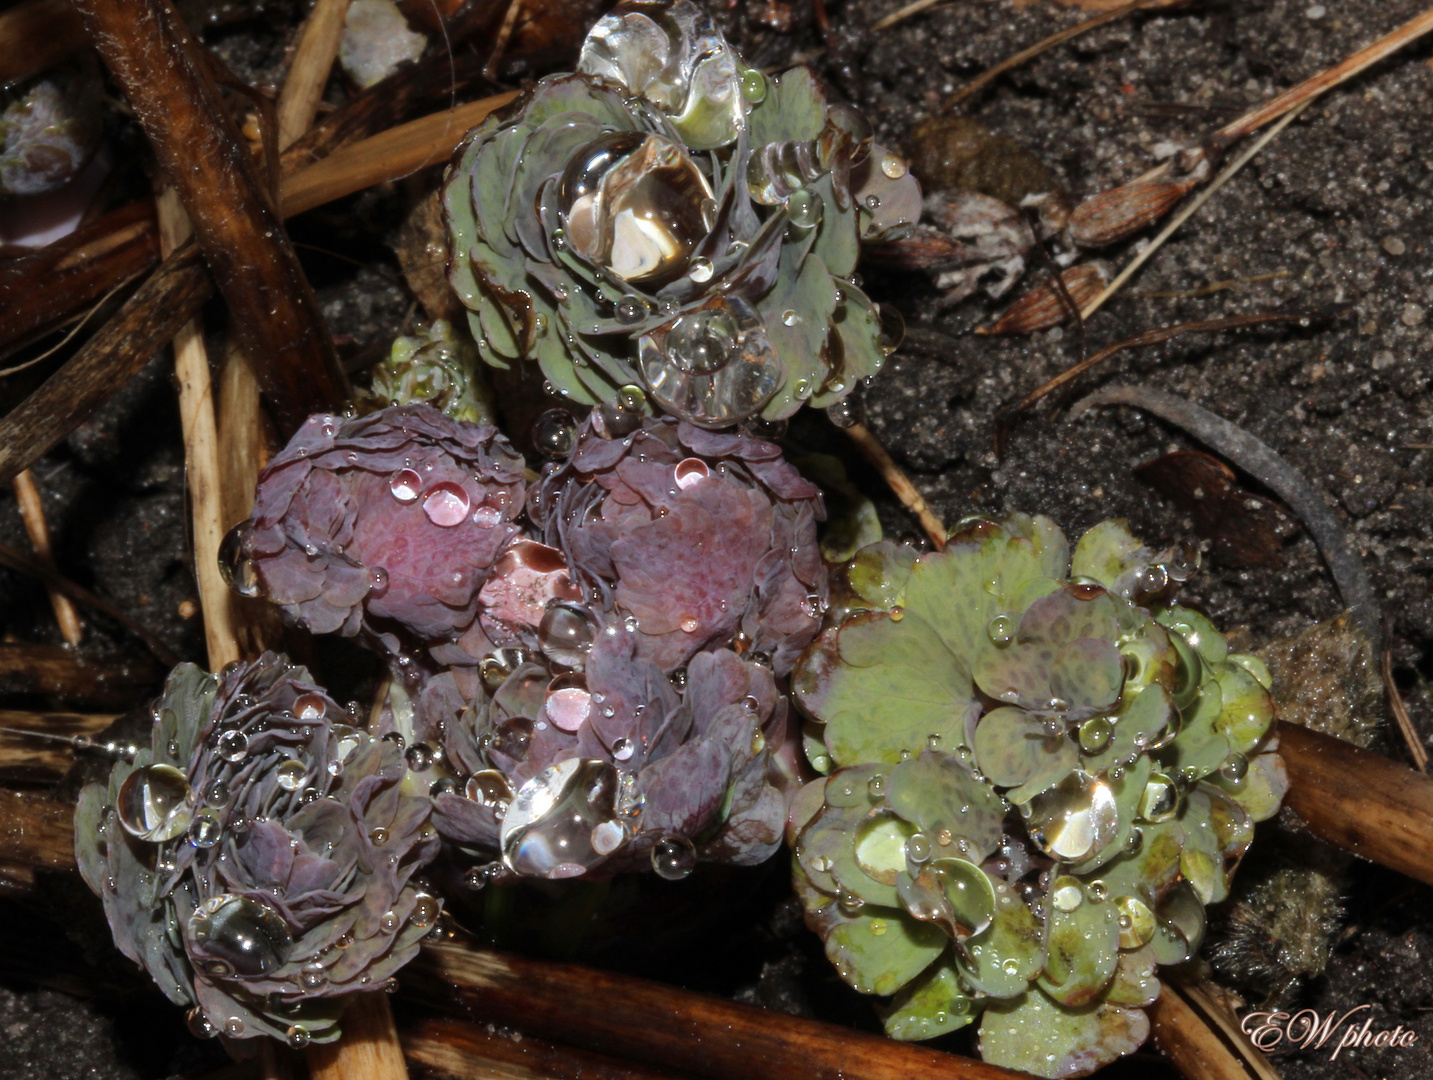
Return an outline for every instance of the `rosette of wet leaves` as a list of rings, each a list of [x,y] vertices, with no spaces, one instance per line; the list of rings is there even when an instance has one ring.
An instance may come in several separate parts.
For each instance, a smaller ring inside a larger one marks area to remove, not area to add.
[[[784,460],[777,445],[742,433],[713,433],[682,420],[652,419],[623,439],[603,439],[591,419],[583,426],[570,459],[533,488],[529,510],[547,543],[565,552],[575,581],[584,589],[588,608],[599,620],[625,623],[634,630],[638,654],[671,673],[703,650],[727,646],[770,664],[777,675],[785,675],[817,631],[827,603],[827,573],[817,545],[816,528],[824,513],[820,490]]]
[[[786,801],[774,780],[773,758],[786,741],[787,705],[768,667],[752,663],[723,648],[694,656],[678,686],[655,664],[639,655],[635,631],[609,625],[592,644],[579,673],[531,660],[520,662],[489,699],[485,696],[444,732],[445,757],[456,783],[438,783],[433,821],[446,839],[493,863],[468,876],[473,887],[514,875],[555,879],[647,868],[672,881],[687,876],[699,859],[751,866],[768,858],[781,844]]]
[[[388,359],[373,367],[370,393],[360,407],[370,402],[372,408],[421,403],[429,404],[453,420],[478,424],[494,424],[496,419],[491,392],[471,341],[446,320],[438,319],[430,325],[420,325],[412,335],[401,335],[394,340]]]
[[[863,236],[889,235],[911,226],[921,209],[918,187],[899,158],[870,142],[870,129],[851,108],[831,103],[808,69],[795,69],[772,81],[740,61],[696,3],[680,0],[669,4],[623,3],[595,26],[583,48],[577,73],[546,78],[470,134],[448,176],[444,197],[452,245],[451,282],[466,307],[483,359],[498,367],[535,360],[552,390],[576,403],[640,412],[648,394],[658,408],[709,428],[788,417],[805,402],[828,407],[881,367],[884,352],[880,319],[872,302],[851,281]]]
[[[797,883],[809,918],[842,976],[862,992],[892,996],[883,1009],[887,1031],[898,1038],[927,1038],[980,1019],[980,1047],[987,1060],[1049,1077],[1082,1075],[1139,1046],[1149,1031],[1142,1009],[1159,995],[1156,966],[1190,959],[1204,934],[1204,905],[1222,900],[1256,822],[1274,815],[1287,782],[1269,732],[1274,718],[1266,669],[1253,657],[1235,656],[1205,616],[1167,602],[1169,582],[1190,570],[1176,550],[1158,557],[1132,538],[1121,522],[1106,522],[1083,536],[1072,555],[1062,533],[1047,519],[1013,516],[1002,523],[979,522],[954,536],[945,552],[921,555],[887,542],[863,549],[841,574],[843,618],[812,645],[793,674],[793,688],[805,715],[807,756],[826,776],[799,792],[788,823]]]
[[[480,590],[501,550],[519,533],[512,520],[521,512],[525,495],[522,459],[494,427],[452,420],[429,405],[392,407],[354,419],[325,414],[313,415],[260,475],[253,514],[227,537],[221,557],[233,588],[247,595],[261,595],[281,606],[287,618],[312,632],[384,637],[398,627],[423,641],[448,638],[474,622]]]
[[[90,785],[82,791],[75,817],[77,858],[83,878],[101,898],[119,949],[142,966],[171,1001],[190,1008],[189,1025],[197,1034],[249,1038],[268,1034],[298,1046],[337,1039],[343,994],[378,989],[412,957],[439,913],[439,901],[413,883],[412,875],[438,852],[427,799],[400,792],[405,770],[401,748],[347,726],[348,714],[299,668],[269,653],[256,662],[231,665],[218,679],[187,663],[174,670],[155,706],[152,742],[129,763],[116,763],[107,785]]]

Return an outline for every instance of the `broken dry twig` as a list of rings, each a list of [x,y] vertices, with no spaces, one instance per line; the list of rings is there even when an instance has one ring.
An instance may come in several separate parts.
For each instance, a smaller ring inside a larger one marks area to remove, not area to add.
[[[944,550],[948,535],[944,525],[935,515],[916,487],[895,462],[880,442],[863,424],[858,423],[842,428],[870,463],[874,466],[899,500],[917,519],[936,550]]]

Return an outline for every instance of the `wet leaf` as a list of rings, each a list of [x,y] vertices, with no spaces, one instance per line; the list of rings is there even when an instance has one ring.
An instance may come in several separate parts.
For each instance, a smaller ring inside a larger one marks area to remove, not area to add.
[[[1149,1034],[1149,1023],[1143,1011],[1103,1002],[1080,1009],[1062,1008],[1034,988],[1019,998],[987,1004],[980,1028],[980,1051],[987,1062],[1049,1078],[1084,1076],[1140,1047]]]

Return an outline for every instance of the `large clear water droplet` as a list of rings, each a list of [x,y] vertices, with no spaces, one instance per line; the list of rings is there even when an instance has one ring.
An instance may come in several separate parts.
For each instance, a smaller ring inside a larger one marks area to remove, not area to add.
[[[555,460],[565,458],[572,450],[576,442],[577,424],[573,414],[564,409],[550,409],[541,414],[533,424],[532,439],[535,449],[545,457]]]
[[[303,785],[307,772],[306,768],[302,762],[289,758],[277,767],[275,775],[277,785],[287,791],[295,791]]]
[[[1103,779],[1081,770],[1075,770],[1057,785],[1031,800],[1029,823],[1032,838],[1048,854],[1067,861],[1078,861],[1098,852],[1113,839],[1118,829],[1118,813],[1112,788]]]
[[[628,131],[611,133],[587,145],[575,155],[559,182],[558,199],[568,238],[574,250],[623,279],[636,282],[663,279],[683,268],[696,244],[706,235],[711,223],[707,201],[714,197],[708,181],[685,148],[665,135]]]
[[[563,731],[576,732],[587,720],[591,712],[592,702],[585,678],[579,674],[567,674],[556,677],[549,685],[545,706],[546,715],[551,722]]]
[[[1180,799],[1178,787],[1171,778],[1162,773],[1152,773],[1140,798],[1138,810],[1139,817],[1147,821],[1156,823],[1169,820],[1177,814],[1180,804]]]
[[[759,411],[774,395],[784,380],[785,370],[768,337],[762,320],[751,305],[736,296],[716,297],[705,307],[683,315],[675,322],[643,336],[639,341],[639,363],[653,398],[667,411],[698,424],[717,426],[733,423]]]
[[[461,524],[466,518],[471,506],[471,500],[468,494],[460,485],[449,482],[442,482],[435,485],[423,496],[423,512],[433,523],[442,527],[453,527]]]
[[[218,555],[221,576],[232,591],[246,597],[260,597],[263,592],[254,560],[247,553],[247,539],[251,525],[246,521],[237,525],[226,534],[221,543]]]
[[[593,833],[598,825],[615,819],[614,799],[617,786],[617,773],[610,763],[595,760],[569,759],[543,770],[519,788],[503,820],[500,843],[504,865],[520,875],[550,878],[577,877],[601,862],[607,855],[593,847]]]
[[[271,907],[254,899],[223,893],[204,902],[191,916],[186,925],[186,938],[190,951],[212,975],[254,976],[267,974],[282,966],[288,959],[293,947],[293,941],[287,921]]]
[[[595,636],[595,627],[587,612],[579,605],[559,599],[548,601],[538,629],[538,642],[544,654],[557,663],[570,668],[582,668]]]
[[[310,692],[299,695],[293,704],[292,711],[296,718],[306,721],[318,721],[323,719],[327,711],[327,701],[319,694]]]
[[[692,841],[680,835],[668,834],[657,841],[651,852],[651,861],[653,869],[659,877],[670,881],[681,880],[691,874],[697,862],[697,855]]]
[[[190,789],[183,772],[169,765],[153,765],[133,771],[121,787],[115,805],[120,825],[131,835],[142,840],[157,842],[167,841],[181,835],[188,827],[192,811],[189,805]]]
[[[218,737],[216,750],[219,756],[228,763],[236,763],[243,760],[248,751],[248,737],[241,731],[232,729],[222,732]]]
[[[673,477],[679,489],[684,490],[709,477],[711,471],[706,462],[699,458],[685,458],[674,467]]]
[[[211,808],[204,808],[194,814],[187,830],[188,842],[197,849],[206,850],[215,847],[222,837],[222,825],[220,815]]]

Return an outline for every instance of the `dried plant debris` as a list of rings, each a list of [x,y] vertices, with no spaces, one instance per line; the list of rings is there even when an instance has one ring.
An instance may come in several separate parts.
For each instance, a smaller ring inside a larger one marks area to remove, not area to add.
[[[1335,938],[1344,925],[1343,898],[1349,890],[1350,856],[1296,829],[1277,827],[1261,838],[1259,867],[1237,881],[1227,908],[1213,927],[1207,955],[1217,972],[1271,1007],[1288,1003],[1308,980],[1320,976],[1328,965]],[[1377,739],[1384,717],[1384,690],[1374,646],[1346,613],[1292,636],[1272,642],[1258,652],[1273,675],[1271,690],[1280,718],[1367,748]]]
[[[1206,617],[1170,602],[1170,585],[1191,569],[1180,551],[1156,556],[1116,521],[1096,526],[1071,550],[1050,520],[1019,516],[967,526],[942,553],[920,555],[883,543],[859,553],[845,575],[852,589],[840,623],[822,634],[793,675],[810,759],[826,775],[797,793],[788,823],[797,891],[839,974],[858,991],[892,997],[883,1010],[887,1032],[898,1038],[928,1038],[980,1020],[980,1050],[987,1060],[1049,1077],[1083,1075],[1140,1046],[1149,1030],[1143,1010],[1160,992],[1155,967],[1191,959],[1205,934],[1204,906],[1222,900],[1257,822],[1275,814],[1286,782],[1270,737],[1274,716],[1266,668],[1254,657],[1234,655]]]
[[[454,255],[449,277],[466,306],[483,359],[502,368],[524,359],[537,362],[551,390],[578,404],[615,403],[629,397],[708,428],[789,417],[805,403],[830,406],[879,369],[884,358],[881,323],[875,306],[851,280],[863,239],[908,233],[920,213],[919,188],[900,157],[872,142],[870,128],[853,109],[830,101],[809,70],[799,67],[771,79],[743,64],[697,4],[681,0],[661,8],[626,3],[596,24],[583,46],[577,73],[543,78],[510,108],[473,131],[450,174],[444,194]]]
[[[427,799],[403,793],[403,750],[351,727],[349,714],[284,657],[267,654],[252,663],[232,665],[217,679],[188,664],[175,669],[154,708],[151,744],[114,767],[107,785],[89,785],[81,794],[75,820],[77,858],[85,882],[101,897],[119,949],[145,969],[171,1001],[190,1008],[189,1025],[197,1035],[238,1039],[270,1035],[297,1047],[338,1038],[343,994],[378,989],[413,956],[439,914],[440,902],[412,878],[439,849]]]

